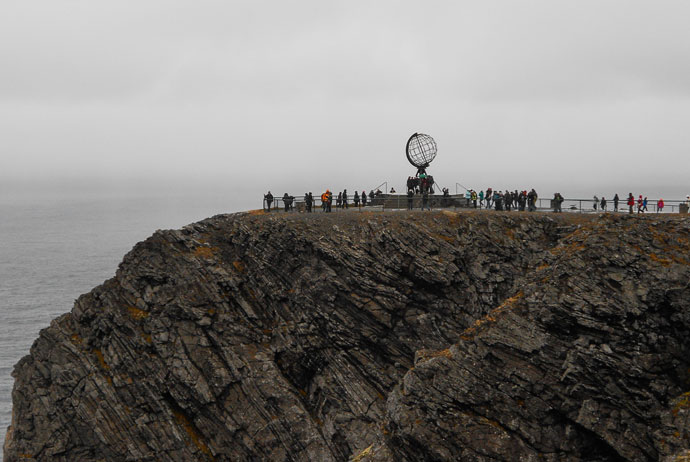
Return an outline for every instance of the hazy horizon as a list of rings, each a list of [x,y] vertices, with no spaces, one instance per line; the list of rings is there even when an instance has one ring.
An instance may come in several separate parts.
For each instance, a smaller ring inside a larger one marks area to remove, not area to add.
[[[428,171],[453,193],[457,182],[473,189],[535,187],[543,197],[557,191],[567,196],[634,192],[682,197],[689,193],[690,47],[690,3],[683,1],[584,0],[576,3],[547,0],[431,2],[423,6],[409,1],[326,3],[311,0],[288,4],[267,1],[137,2],[43,2],[6,2],[0,5],[0,57],[5,65],[0,76],[0,194],[7,196],[51,191],[88,194],[106,191],[150,191],[164,195],[197,190],[259,196],[268,189],[297,195],[322,189],[369,189],[385,181],[400,191],[407,176],[416,173],[403,156],[406,139],[416,131],[435,137],[440,152]]]

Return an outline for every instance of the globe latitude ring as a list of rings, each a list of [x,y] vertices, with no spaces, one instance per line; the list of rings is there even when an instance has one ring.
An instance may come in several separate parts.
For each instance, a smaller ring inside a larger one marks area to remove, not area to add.
[[[435,140],[430,136],[425,134],[415,133],[408,139],[406,147],[406,155],[409,162],[414,166],[418,168],[426,168],[435,159],[437,152],[437,146]]]

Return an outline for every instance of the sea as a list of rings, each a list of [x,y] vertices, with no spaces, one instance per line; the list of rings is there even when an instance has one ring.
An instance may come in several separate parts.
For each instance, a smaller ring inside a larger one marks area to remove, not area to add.
[[[236,192],[207,190],[201,192],[187,191],[148,192],[70,191],[47,191],[29,194],[0,192],[0,439],[3,443],[11,418],[12,371],[15,364],[28,353],[40,330],[49,326],[51,320],[71,310],[75,299],[113,276],[124,255],[138,242],[144,240],[158,229],[175,229],[211,216],[261,207],[261,195],[255,193],[250,197]],[[665,197],[685,197],[674,190]]]
[[[158,229],[175,229],[214,215],[261,207],[261,196],[250,198],[220,192],[148,194],[76,192],[72,191],[38,194],[0,194],[0,443],[4,443],[6,430],[10,423],[13,379],[11,373],[15,364],[28,353],[40,330],[49,326],[51,320],[70,311],[76,298],[112,277],[123,257],[134,245],[150,236]],[[0,462],[4,459],[0,444]]]

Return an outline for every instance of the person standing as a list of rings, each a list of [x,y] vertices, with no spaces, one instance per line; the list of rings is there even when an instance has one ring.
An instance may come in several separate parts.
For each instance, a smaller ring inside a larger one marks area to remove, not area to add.
[[[600,203],[600,207],[602,212],[606,212],[607,206],[607,202],[604,196],[603,198],[603,195]]]
[[[503,209],[503,196],[502,191],[498,191],[498,192],[494,191],[493,196],[493,201],[495,208],[496,211],[502,211]]]
[[[322,193],[321,198],[321,203],[323,212],[327,212],[328,210],[328,203],[330,191],[327,188],[326,192]]]
[[[537,194],[534,188],[532,188],[530,192],[527,194],[528,208],[528,212],[532,212],[536,211],[536,206]]]
[[[423,193],[422,194],[422,205],[421,209],[424,210],[426,207],[428,210],[432,210],[431,209],[429,205],[429,195],[428,190],[424,189]]]
[[[643,200],[643,212],[647,212],[648,210],[647,206],[648,204],[648,199],[646,195]]]
[[[614,212],[618,212],[619,197],[617,193],[616,193],[613,199],[614,205]]]
[[[363,190],[362,193],[361,198],[362,202],[362,206],[365,207],[366,207],[367,203],[367,194],[365,190]]]
[[[347,191],[345,188],[342,195],[342,207],[346,209],[348,208],[348,196]]]
[[[593,197],[593,209],[596,213],[599,202],[599,200],[598,198],[595,194]]]
[[[480,209],[482,208],[484,204],[483,205],[484,197],[484,191],[482,190],[481,189],[478,195],[479,199],[479,203]]]
[[[413,189],[408,189],[407,194],[407,206],[408,210],[412,210],[413,208],[413,201],[414,193]]]
[[[664,201],[663,198],[660,198],[657,202],[657,213],[662,212],[663,212],[664,205]]]
[[[558,192],[554,194],[553,204],[554,202],[554,212],[558,213],[562,212],[562,208],[563,196]]]
[[[305,207],[306,212],[309,213],[311,212],[311,199],[309,193],[305,193],[304,197]]]
[[[477,209],[477,201],[478,197],[476,191],[472,190],[471,191],[471,199],[473,203],[473,208]]]
[[[284,206],[284,211],[287,212],[289,211],[290,207],[290,196],[287,194],[289,193],[284,193],[284,195],[282,198]]]
[[[264,198],[266,205],[267,210],[270,212],[272,204],[274,198],[270,191],[270,189],[266,195],[264,195]]]
[[[356,190],[353,197],[353,200],[355,207],[359,208],[360,200],[360,198],[357,190]]]
[[[336,200],[336,208],[341,208],[342,206],[342,192],[339,192],[339,193]]]
[[[643,212],[643,200],[642,195],[639,195],[637,203],[637,212],[638,214]]]
[[[632,194],[630,192],[627,200],[627,204],[629,207],[629,214],[633,214],[633,208],[635,204],[635,200],[633,195]]]

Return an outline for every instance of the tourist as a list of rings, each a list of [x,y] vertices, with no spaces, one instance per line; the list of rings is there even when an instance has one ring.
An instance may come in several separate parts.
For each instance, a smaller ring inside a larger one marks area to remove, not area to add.
[[[530,192],[527,195],[528,206],[528,210],[529,212],[533,212],[537,210],[536,203],[538,196],[534,188],[532,188]]]
[[[347,191],[345,188],[342,195],[342,208],[348,209],[348,198]]]
[[[600,203],[600,207],[602,212],[606,212],[607,205],[607,201],[606,201],[605,197],[602,196],[601,202]]]
[[[336,208],[341,208],[342,206],[342,192],[339,192],[339,193],[336,200]]]
[[[494,191],[493,196],[493,201],[495,208],[496,211],[502,211],[503,209],[503,196],[502,191],[498,191],[498,192]]]
[[[479,194],[478,195],[479,199],[479,203],[480,209],[482,208],[485,195],[483,190],[480,190]]]
[[[361,198],[362,202],[362,206],[365,207],[366,207],[367,203],[367,195],[365,190],[363,190],[362,193]]]
[[[563,211],[561,209],[562,197],[559,192],[555,193],[554,192],[553,205],[553,210],[556,213]]]
[[[648,202],[648,199],[646,195],[643,200],[643,212],[647,212],[648,210],[647,206]]]
[[[633,214],[633,208],[635,204],[635,200],[633,195],[631,194],[633,193],[629,193],[627,204],[629,207],[629,214]]]
[[[267,210],[270,212],[272,204],[274,198],[270,191],[270,189],[266,195],[264,195],[264,198],[266,205]]]
[[[597,196],[595,194],[593,197],[593,210],[596,212],[598,206],[599,200]]]
[[[312,201],[312,199],[310,195],[312,193],[305,193],[304,197],[305,207],[307,213],[311,213]]]
[[[657,202],[657,213],[662,212],[663,212],[664,205],[664,201],[663,198],[660,198]]]
[[[407,206],[408,210],[412,210],[413,208],[413,200],[414,192],[412,189],[408,189],[407,194]]]
[[[637,203],[637,212],[638,214],[643,212],[643,200],[642,195],[639,195]]]
[[[487,202],[486,206],[489,210],[492,206],[493,197],[493,193],[492,188],[487,188],[485,196]]]
[[[328,190],[327,188],[326,192],[322,193],[321,198],[321,204],[323,212],[326,212],[327,208],[328,194]]]
[[[284,205],[284,211],[287,212],[290,210],[290,196],[286,192],[282,198]]]
[[[427,190],[425,189],[422,194],[422,205],[421,210],[424,210],[425,208],[429,210],[431,210],[430,206],[429,205],[429,194]]]
[[[619,197],[617,193],[616,193],[613,200],[614,204],[614,212],[618,212]]]
[[[360,200],[360,199],[357,189],[354,194],[353,199],[355,207],[359,208]]]
[[[471,199],[473,203],[473,208],[477,209],[477,195],[476,191],[472,190],[471,191]]]
[[[332,196],[332,192],[328,189],[321,195],[322,207],[324,212],[331,212]]]

